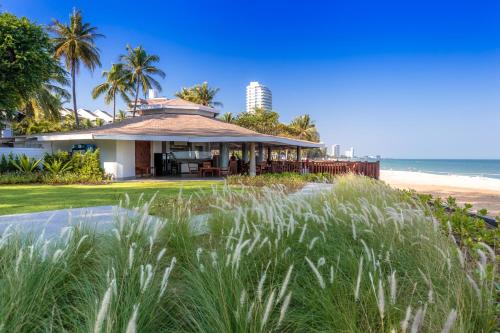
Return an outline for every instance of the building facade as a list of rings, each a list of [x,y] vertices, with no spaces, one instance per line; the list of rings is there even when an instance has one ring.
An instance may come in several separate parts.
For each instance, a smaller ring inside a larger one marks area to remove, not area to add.
[[[332,145],[332,156],[336,158],[339,158],[341,156],[340,149],[340,145],[338,144],[334,144],[336,145]]]
[[[268,110],[272,110],[272,95],[271,90],[267,87],[258,82],[254,81],[249,83],[249,84],[246,88],[246,112],[254,112],[256,108],[262,108]]]

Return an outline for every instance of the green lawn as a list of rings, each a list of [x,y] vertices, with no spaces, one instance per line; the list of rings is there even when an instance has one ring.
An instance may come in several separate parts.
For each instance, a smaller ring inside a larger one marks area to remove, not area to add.
[[[15,214],[67,208],[74,208],[91,206],[110,205],[115,205],[122,199],[125,193],[129,194],[132,204],[143,192],[146,199],[150,198],[154,193],[158,192],[158,197],[163,198],[177,196],[181,187],[184,194],[189,194],[201,189],[208,189],[214,184],[222,183],[219,181],[187,181],[167,181],[121,182],[104,185],[63,185],[59,186],[51,185],[4,185],[0,186],[0,215]]]

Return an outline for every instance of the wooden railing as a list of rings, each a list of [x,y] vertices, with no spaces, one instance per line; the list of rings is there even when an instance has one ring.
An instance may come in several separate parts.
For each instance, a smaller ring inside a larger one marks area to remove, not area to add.
[[[270,165],[267,166],[266,171],[274,173],[291,172],[325,173],[333,175],[337,175],[350,173],[362,175],[373,178],[379,179],[380,173],[380,165],[379,161],[373,162],[328,161],[271,161]]]

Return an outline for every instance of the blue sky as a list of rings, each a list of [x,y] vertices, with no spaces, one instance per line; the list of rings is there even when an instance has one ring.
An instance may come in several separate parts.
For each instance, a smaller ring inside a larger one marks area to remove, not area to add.
[[[1,9],[47,25],[53,17],[66,22],[72,7],[81,9],[85,19],[99,28],[106,38],[99,41],[103,68],[91,74],[83,70],[78,79],[79,107],[112,109],[101,100],[91,100],[90,91],[100,80],[101,70],[109,68],[128,43],[134,46],[141,43],[148,51],[161,57],[160,67],[168,74],[162,82],[164,96],[170,97],[183,86],[188,86],[205,81],[221,89],[218,99],[225,104],[221,111],[237,113],[245,109],[245,86],[253,79],[268,85],[273,93],[273,105],[283,121],[289,121],[296,115],[308,113],[315,119],[323,141],[329,145],[337,142],[344,149],[354,146],[358,154],[380,154],[387,157],[456,158],[500,158],[500,7],[499,1],[355,1],[195,1],[132,1],[0,0]]]

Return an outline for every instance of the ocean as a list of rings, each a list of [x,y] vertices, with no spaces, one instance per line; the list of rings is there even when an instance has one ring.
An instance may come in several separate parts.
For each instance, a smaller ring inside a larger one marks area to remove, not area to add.
[[[450,175],[481,176],[491,178],[500,179],[500,160],[456,159],[381,159],[381,170],[409,171],[422,172],[428,173]]]

